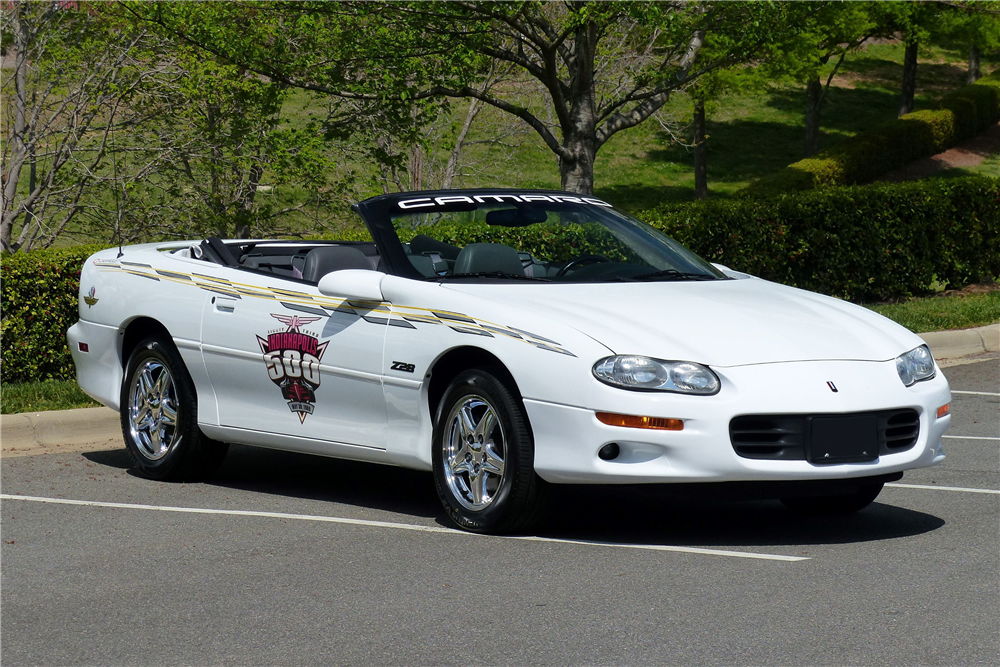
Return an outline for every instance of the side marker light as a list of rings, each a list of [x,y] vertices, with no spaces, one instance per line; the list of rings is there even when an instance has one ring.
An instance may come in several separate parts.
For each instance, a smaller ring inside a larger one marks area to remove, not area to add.
[[[679,419],[625,415],[613,413],[601,412],[596,412],[597,419],[601,422],[608,425],[621,427],[678,431],[683,430],[684,424],[683,420]]]
[[[84,342],[79,342],[78,345],[79,351],[85,353],[89,353],[89,344]]]
[[[950,414],[950,404],[946,404],[941,406],[937,409],[937,418],[939,419]]]

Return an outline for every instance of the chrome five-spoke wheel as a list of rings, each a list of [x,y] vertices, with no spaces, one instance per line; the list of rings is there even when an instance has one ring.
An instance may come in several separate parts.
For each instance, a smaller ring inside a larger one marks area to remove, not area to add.
[[[447,420],[448,425],[444,440],[445,477],[451,494],[465,508],[476,511],[484,509],[494,501],[503,481],[505,470],[505,442],[504,432],[496,411],[486,398],[471,394],[453,406]]]
[[[524,530],[537,519],[543,483],[533,470],[534,448],[530,427],[522,401],[511,378],[500,368],[472,368],[452,377],[436,408],[432,455],[435,486],[447,514],[455,524],[467,530],[483,533],[500,533]]]
[[[180,354],[169,338],[149,337],[136,345],[129,357],[120,396],[122,430],[126,445],[136,469],[144,476],[165,481],[185,481],[203,478],[217,468],[225,456],[228,445],[207,438],[199,430],[197,412],[197,390]]]
[[[168,369],[156,359],[149,358],[144,361],[133,377],[129,393],[128,416],[131,435],[138,450],[144,457],[152,461],[161,459],[169,450],[172,445],[179,443],[180,437],[176,432],[177,420],[177,397],[173,379]]]

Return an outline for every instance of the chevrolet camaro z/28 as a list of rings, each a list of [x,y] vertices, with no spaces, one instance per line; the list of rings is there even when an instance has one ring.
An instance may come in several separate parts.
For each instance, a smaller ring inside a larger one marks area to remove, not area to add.
[[[138,471],[153,479],[185,479],[207,474],[223,460],[229,442],[429,470],[448,515],[459,527],[480,532],[523,531],[533,519],[548,484],[704,484],[755,487],[800,512],[849,512],[863,508],[904,471],[943,461],[942,437],[949,425],[950,388],[920,337],[864,308],[710,264],[666,236],[598,199],[566,193],[512,190],[408,192],[375,197],[355,205],[373,242],[244,240],[156,243],[102,251],[88,259],[81,275],[80,320],[67,334],[82,388],[120,414],[125,442]]]

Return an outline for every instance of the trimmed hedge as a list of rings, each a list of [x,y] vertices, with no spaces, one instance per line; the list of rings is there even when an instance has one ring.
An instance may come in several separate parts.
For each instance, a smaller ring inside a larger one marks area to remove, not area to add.
[[[972,177],[823,189],[764,199],[718,200],[662,207],[639,216],[711,261],[770,280],[856,301],[875,301],[928,292],[935,280],[953,288],[1000,277],[1000,179]]]
[[[715,200],[663,207],[638,213],[638,217],[667,233],[708,260],[770,280],[852,300],[870,301],[926,293],[936,280],[952,288],[1000,277],[1000,180],[978,177],[825,189],[765,199]],[[66,329],[78,319],[79,270],[86,258],[101,246],[81,246],[76,248],[3,255],[0,294],[3,382],[23,382],[50,378],[71,379],[76,375],[66,343]],[[462,231],[444,226],[414,229],[460,245],[475,241],[507,242],[537,251],[539,256],[600,251],[602,236],[582,224],[559,232],[543,228],[471,227]],[[340,240],[367,240],[367,232],[354,229],[339,236]]]
[[[741,193],[752,196],[772,196],[789,192],[870,182],[890,171],[902,167],[915,160],[942,152],[959,142],[983,131],[1000,118],[1000,73],[996,73],[940,98],[936,109],[914,112],[860,134],[811,158],[804,159],[750,184]]]
[[[75,372],[66,341],[66,333],[69,327],[79,319],[78,302],[80,272],[85,259],[105,246],[88,245],[62,249],[2,255],[2,282],[0,286],[0,355],[3,382],[24,382],[51,379],[74,379]]]

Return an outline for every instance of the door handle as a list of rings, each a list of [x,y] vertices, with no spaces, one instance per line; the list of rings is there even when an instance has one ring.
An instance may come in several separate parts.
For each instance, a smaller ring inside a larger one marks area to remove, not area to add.
[[[215,306],[216,312],[230,313],[234,312],[235,308],[236,300],[234,299],[223,297],[213,297],[212,302]]]

